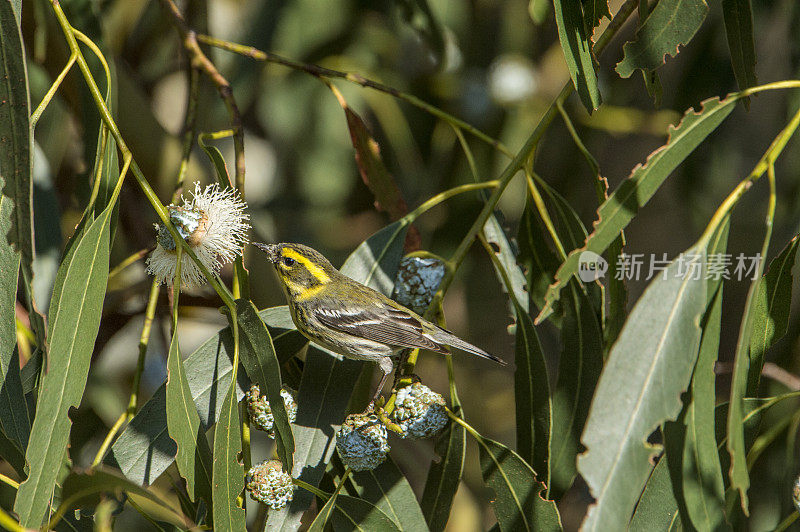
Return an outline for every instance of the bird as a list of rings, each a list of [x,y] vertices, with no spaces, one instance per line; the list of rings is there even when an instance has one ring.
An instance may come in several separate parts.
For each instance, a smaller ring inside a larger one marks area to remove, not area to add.
[[[389,375],[394,369],[393,359],[406,349],[418,348],[449,355],[447,345],[506,366],[504,361],[471,344],[373,289],[354,280],[339,271],[319,252],[307,246],[296,243],[265,244],[254,242],[255,246],[265,253],[275,269],[287,299],[292,320],[299,331],[312,342],[347,358],[377,363],[383,374],[371,404],[377,401]]]

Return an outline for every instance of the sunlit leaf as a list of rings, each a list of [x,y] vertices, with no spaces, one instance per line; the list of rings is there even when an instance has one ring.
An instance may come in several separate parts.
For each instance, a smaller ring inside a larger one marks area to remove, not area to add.
[[[513,293],[514,297],[525,313],[529,312],[529,298],[526,288],[527,281],[523,272],[517,262],[517,257],[511,243],[496,216],[491,216],[484,226],[483,231],[484,236],[494,252],[498,262],[503,271],[501,274],[498,270],[498,265],[493,260],[493,265],[504,290],[508,293]]]
[[[699,530],[719,530],[725,528],[724,497],[724,483],[714,429],[714,414],[716,398],[714,367],[718,357],[722,311],[722,277],[708,279],[708,300],[701,326],[703,331],[698,356],[684,413],[678,421],[665,424],[665,448],[674,482],[678,487],[675,492],[685,520],[691,523]],[[728,220],[718,232],[709,246],[709,256],[725,254],[727,247]]]
[[[663,64],[667,55],[674,57],[679,52],[679,48],[689,42],[703,23],[709,9],[705,0],[661,0],[656,5],[643,24],[638,29],[634,40],[623,45],[624,57],[617,65],[616,69],[620,76],[627,78],[637,69],[654,70]]]
[[[245,530],[245,510],[237,506],[237,498],[244,488],[244,470],[237,458],[242,449],[238,403],[236,399],[236,385],[233,381],[229,386],[214,433],[213,474],[213,515],[214,527],[218,530],[241,531]]]
[[[30,469],[28,479],[20,486],[14,509],[24,526],[39,527],[45,516],[60,464],[67,446],[72,423],[68,416],[69,409],[79,405],[84,390],[95,340],[98,332],[107,282],[109,261],[109,231],[111,212],[109,207],[93,222],[75,248],[70,260],[63,262],[60,268],[63,285],[51,307],[49,330],[50,349],[48,370],[42,379],[36,413],[26,456]]]
[[[587,32],[581,3],[573,0],[554,0],[554,10],[561,45],[570,75],[583,104],[590,113],[599,107],[602,100],[598,86],[591,41]]]
[[[169,437],[173,439],[177,446],[176,464],[181,475],[186,481],[187,492],[193,501],[198,501],[200,497],[205,498],[207,506],[211,504],[212,468],[211,458],[212,454],[191,394],[183,362],[179,351],[177,334],[174,334],[170,346],[167,363],[166,404],[166,414]]]
[[[676,418],[682,407],[680,395],[688,386],[697,357],[701,331],[698,323],[706,305],[706,281],[694,270],[680,271],[688,264],[676,259],[653,280],[638,301],[610,353],[596,390],[582,438],[587,451],[578,458],[578,469],[586,481],[596,501],[590,508],[583,525],[584,530],[604,530],[624,528],[631,516],[639,494],[652,470],[651,456],[652,448],[645,442],[650,433],[664,421]],[[699,267],[705,263],[706,250],[702,243],[685,252],[684,257],[693,257]]]
[[[710,134],[724,121],[734,108],[734,103],[742,97],[736,94],[722,101],[716,98],[705,101],[700,112],[688,111],[681,122],[677,127],[670,127],[670,136],[668,142],[650,155],[644,165],[638,165],[631,174],[598,209],[598,219],[594,225],[594,231],[589,236],[583,246],[571,252],[556,274],[555,281],[548,289],[545,299],[545,307],[537,318],[537,324],[552,312],[552,306],[559,298],[561,291],[571,277],[576,276],[581,253],[588,250],[601,255],[636,215],[639,209],[646,204],[676,167]]]
[[[134,417],[112,446],[106,462],[117,467],[132,481],[141,484],[150,484],[173,463],[177,448],[167,433],[165,384],[162,384]],[[204,428],[207,429],[217,421],[231,381],[233,346],[232,334],[228,326],[209,339],[183,361],[192,397]],[[275,345],[281,361],[285,362],[308,342],[294,329],[286,306],[268,308],[260,312],[261,318],[270,325]],[[237,400],[241,399],[249,384],[246,375],[240,371],[237,380]]]
[[[763,258],[758,264],[756,273],[757,277],[751,284],[743,312],[733,369],[728,417],[728,438],[727,445],[731,458],[731,465],[729,473],[732,488],[739,491],[742,509],[747,516],[749,503],[747,494],[750,484],[750,479],[747,464],[743,420],[745,415],[744,400],[747,395],[756,392],[765,350],[786,332],[791,294],[791,271],[797,248],[796,237],[770,265],[767,275],[761,275],[764,269]],[[768,229],[764,246],[765,251],[771,234]],[[751,367],[751,359],[755,364],[756,368]]]
[[[235,302],[236,306],[236,316],[230,318],[238,321],[240,332],[240,355],[243,366],[252,382],[259,385],[262,394],[266,395],[271,407],[274,420],[277,450],[286,471],[291,471],[293,466],[293,454],[295,450],[295,444],[284,402],[280,394],[282,386],[280,366],[270,334],[265,324],[258,315],[256,308],[251,301],[240,299]]]

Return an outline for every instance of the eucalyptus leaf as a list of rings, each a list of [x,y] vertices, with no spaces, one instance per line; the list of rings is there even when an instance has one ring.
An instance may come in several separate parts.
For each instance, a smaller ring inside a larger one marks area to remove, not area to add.
[[[586,240],[585,244],[571,252],[557,271],[554,283],[549,287],[545,296],[545,306],[536,320],[537,324],[552,312],[552,305],[559,299],[561,291],[571,278],[577,274],[581,253],[588,250],[601,255],[636,215],[641,207],[645,205],[675,168],[709,135],[730,115],[736,103],[742,96],[737,93],[724,100],[715,98],[704,101],[701,112],[688,111],[681,122],[677,127],[670,127],[669,142],[649,155],[645,165],[638,165],[631,174],[609,197],[598,209],[598,218],[593,231]]]
[[[176,464],[181,475],[186,481],[187,492],[192,501],[198,501],[201,497],[205,499],[207,505],[211,505],[213,500],[211,492],[212,480],[212,453],[210,448],[192,397],[178,343],[177,334],[173,334],[167,361],[166,404],[167,425],[169,437],[175,441],[177,447]]]
[[[431,461],[421,501],[421,507],[427,523],[432,532],[441,532],[445,530],[451,511],[453,501],[462,477],[465,459],[466,447],[466,432],[463,426],[452,421],[438,437],[433,450],[439,458]],[[451,393],[451,409],[456,416],[463,417],[461,405],[457,395]]]
[[[636,69],[654,70],[664,64],[665,56],[676,56],[680,48],[691,40],[704,21],[708,11],[708,6],[705,0],[660,0],[644,22],[637,30],[635,40],[627,43],[623,46],[624,56],[615,69],[624,78],[630,77]]]
[[[293,467],[293,454],[295,450],[295,444],[284,402],[280,394],[282,386],[280,366],[271,337],[265,323],[260,318],[252,301],[240,299],[235,302],[237,316],[229,318],[238,320],[240,340],[240,355],[242,363],[251,381],[259,385],[262,392],[266,395],[271,406],[274,422],[277,450],[286,471],[291,471]]]
[[[112,445],[106,462],[119,468],[131,481],[144,485],[150,484],[174,462],[176,446],[167,433],[166,402],[165,385],[161,385],[137,413]],[[232,373],[233,341],[231,332],[228,326],[209,339],[184,360],[189,387],[202,424],[206,430],[218,420],[231,381]],[[260,312],[261,318],[270,325],[275,345],[281,360],[286,361],[307,343],[306,339],[293,328],[287,306],[268,308]],[[240,371],[237,376],[237,401],[241,399],[249,385],[246,375]]]
[[[753,18],[751,0],[722,0],[722,9],[728,45],[730,52],[732,66],[740,91],[758,84],[755,72],[756,56],[753,28]]]
[[[517,447],[521,455],[543,478],[547,478],[549,474],[548,442],[550,437],[553,405],[551,398],[547,366],[536,331],[531,318],[518,304],[515,311],[517,316],[514,383],[517,429]]]
[[[554,9],[560,42],[571,78],[585,108],[590,113],[599,107],[602,100],[599,89],[595,69],[595,63],[592,51],[592,42],[584,24],[584,15],[581,2],[573,0],[554,0]]]
[[[214,434],[213,473],[213,518],[215,530],[245,531],[245,510],[238,506],[237,499],[244,488],[244,469],[238,460],[238,456],[242,449],[241,431],[235,381],[231,382],[223,404]]]
[[[334,532],[349,532],[353,531],[366,532],[371,532],[375,531],[388,532],[407,530],[398,526],[378,507],[362,499],[341,494],[335,500],[335,507],[330,520]]]
[[[496,441],[473,434],[478,439],[482,475],[486,486],[495,493],[491,502],[501,530],[505,532],[536,531],[562,531],[560,517],[555,502],[544,498],[545,485],[537,481],[535,472],[518,454]]]
[[[703,241],[683,254],[693,262],[675,260],[651,282],[631,313],[617,341],[611,350],[597,387],[582,438],[587,451],[578,458],[578,469],[586,481],[595,499],[583,524],[584,530],[604,530],[624,528],[628,523],[638,497],[653,467],[650,458],[653,448],[645,443],[649,434],[665,420],[676,418],[682,407],[680,395],[688,386],[697,357],[701,333],[699,320],[706,306],[706,281],[701,276],[706,257],[706,250]],[[680,271],[692,263],[701,268]]]
[[[79,406],[85,386],[92,352],[99,327],[108,276],[109,254],[109,229],[112,209],[109,207],[93,222],[76,246],[69,260],[62,263],[60,271],[63,286],[51,307],[49,330],[50,351],[49,370],[42,378],[36,416],[34,420],[26,456],[30,469],[28,479],[20,485],[14,508],[24,526],[39,527],[45,517],[56,480],[57,472],[67,446],[72,422],[68,415],[69,408]]]
[[[408,481],[394,462],[389,458],[373,470],[352,473],[350,478],[356,486],[358,497],[372,504],[387,515],[399,530],[410,532],[425,532],[429,530],[419,504]]]
[[[564,305],[565,311],[561,329],[562,347],[557,381],[552,396],[551,432],[548,441],[548,498],[559,499],[571,485],[577,473],[576,459],[581,448],[580,439],[592,400],[593,394],[603,366],[603,343],[602,332],[592,305],[587,296],[574,281],[569,288],[571,295]]]

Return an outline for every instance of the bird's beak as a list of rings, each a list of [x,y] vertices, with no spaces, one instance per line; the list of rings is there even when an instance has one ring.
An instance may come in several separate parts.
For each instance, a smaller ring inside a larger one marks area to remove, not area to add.
[[[261,250],[266,254],[269,261],[273,263],[277,262],[279,253],[279,246],[274,244],[265,244],[253,242],[253,244]]]

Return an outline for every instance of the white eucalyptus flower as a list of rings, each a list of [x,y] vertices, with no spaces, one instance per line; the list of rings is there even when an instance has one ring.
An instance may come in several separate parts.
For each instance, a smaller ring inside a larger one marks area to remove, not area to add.
[[[233,262],[242,252],[244,245],[248,242],[247,233],[250,226],[248,222],[249,216],[245,211],[247,206],[235,189],[221,190],[218,184],[209,185],[202,192],[197,182],[190,201],[181,196],[181,206],[169,205],[168,209],[171,222],[207,269],[218,274],[223,264]],[[156,224],[158,245],[147,260],[147,272],[156,277],[159,283],[168,284],[174,283],[177,263],[176,245],[167,228],[160,224]],[[205,279],[200,269],[185,252],[182,256],[181,277],[181,286],[185,288],[195,288],[205,283]]]

